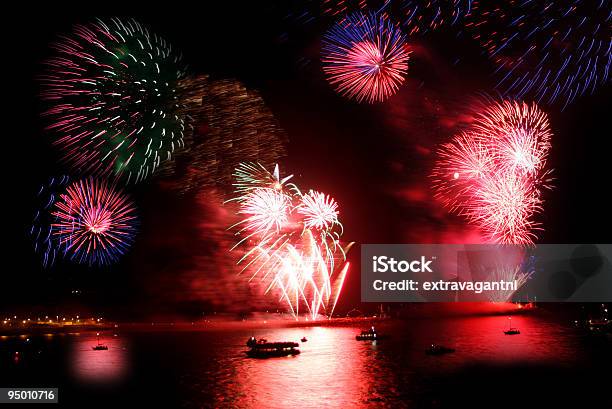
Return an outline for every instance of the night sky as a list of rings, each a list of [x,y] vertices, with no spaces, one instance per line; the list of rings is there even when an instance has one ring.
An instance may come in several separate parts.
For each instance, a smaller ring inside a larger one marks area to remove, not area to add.
[[[131,251],[114,267],[99,269],[61,263],[50,269],[43,269],[26,233],[34,211],[34,197],[41,183],[63,171],[41,120],[36,77],[49,51],[48,44],[60,33],[69,32],[73,23],[90,21],[94,16],[127,16],[136,18],[182,51],[191,73],[206,73],[215,79],[234,78],[259,91],[289,137],[288,156],[280,161],[281,171],[295,174],[301,186],[327,191],[339,202],[345,240],[361,243],[436,243],[469,241],[472,233],[462,220],[448,215],[432,198],[428,177],[436,145],[454,134],[469,103],[481,93],[493,94],[492,67],[469,36],[457,35],[461,28],[454,27],[414,39],[407,81],[396,95],[378,105],[356,104],[337,95],[325,81],[318,61],[321,35],[330,23],[329,19],[307,27],[291,26],[275,8],[248,9],[233,3],[225,9],[203,7],[197,12],[186,7],[107,10],[83,11],[79,16],[56,9],[54,17],[42,10],[35,16],[4,17],[3,32],[4,162],[4,251],[0,297],[0,312],[87,309],[123,319],[160,314],[190,316],[215,309],[235,311],[226,302],[218,305],[207,289],[219,272],[211,273],[201,261],[214,256],[217,246],[207,234],[205,221],[214,218],[214,211],[193,193],[181,196],[164,188],[158,177],[129,189],[139,208],[142,228]],[[550,166],[554,169],[555,189],[545,194],[544,213],[539,217],[545,230],[539,234],[539,243],[610,243],[610,134],[608,124],[610,85],[589,96],[580,97],[561,113],[560,106],[543,106],[550,116],[553,133]],[[359,246],[348,255],[352,265],[338,309],[346,311],[359,303]],[[75,288],[83,291],[79,296],[70,293]]]

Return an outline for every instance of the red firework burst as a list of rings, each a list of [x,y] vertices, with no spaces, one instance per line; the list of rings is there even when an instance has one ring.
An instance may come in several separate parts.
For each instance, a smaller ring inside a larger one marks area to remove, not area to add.
[[[56,218],[56,222],[52,225],[61,245],[70,253],[73,260],[90,264],[104,265],[116,261],[129,247],[133,241],[135,232],[136,216],[135,207],[126,195],[116,190],[106,182],[93,179],[88,179],[73,182],[60,197],[56,203],[52,215]]]
[[[547,156],[551,146],[550,140],[551,132],[547,114],[540,110],[536,104],[529,104],[506,100],[500,103],[494,103],[488,104],[477,114],[473,125],[475,133],[482,142],[488,145],[488,148],[496,158],[496,164],[507,168],[502,171],[509,172],[530,173],[533,177],[539,174],[545,176],[546,172],[541,173],[545,166]]]
[[[356,13],[348,16],[338,23],[324,36],[322,54],[323,70],[327,74],[328,80],[336,89],[339,93],[358,102],[366,101],[370,103],[381,102],[397,91],[403,82],[408,66],[409,53],[403,33],[393,24],[389,20],[386,15],[368,15],[360,13]]]
[[[437,197],[452,211],[464,216],[481,230],[489,241],[510,244],[531,244],[536,237],[534,231],[541,227],[533,218],[542,210],[542,188],[550,188],[550,171],[546,167],[546,159],[551,146],[551,134],[547,117],[537,106],[511,101],[493,102],[477,114],[471,129],[455,137],[437,150],[438,158],[432,174]]]

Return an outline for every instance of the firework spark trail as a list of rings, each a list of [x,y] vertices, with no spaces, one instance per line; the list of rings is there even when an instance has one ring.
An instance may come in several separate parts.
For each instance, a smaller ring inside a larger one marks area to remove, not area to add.
[[[457,135],[448,143],[441,145],[437,152],[437,161],[432,173],[436,197],[453,212],[463,216],[480,229],[488,241],[509,244],[532,244],[536,237],[535,231],[542,228],[533,218],[542,211],[542,190],[550,187],[550,172],[545,165],[550,146],[551,133],[547,117],[535,104],[530,105],[513,101],[494,102],[488,100],[488,105],[478,112],[470,129]]]
[[[297,318],[300,313],[300,306],[306,306],[309,316],[315,320],[324,310],[330,315],[337,302],[348,268],[346,264],[338,271],[337,266],[343,264],[350,244],[345,248],[340,245],[341,225],[338,219],[338,205],[334,199],[324,193],[313,191],[303,194],[295,184],[289,182],[291,175],[281,178],[278,165],[271,174],[260,164],[242,163],[235,171],[235,191],[237,196],[229,201],[238,203],[238,214],[242,219],[230,228],[238,228],[236,235],[240,237],[233,250],[241,246],[245,252],[238,262],[243,265],[242,272],[249,271],[249,281],[259,280],[265,287],[265,293],[277,293],[280,301],[287,304],[291,313]]]
[[[339,224],[338,217],[338,206],[333,198],[320,192],[311,191],[302,197],[302,201],[298,206],[297,212],[304,216],[304,225],[308,228],[321,229],[328,230],[332,225]]]
[[[180,112],[176,86],[183,74],[180,58],[165,41],[133,20],[114,19],[83,25],[77,25],[71,35],[61,37],[54,47],[54,56],[46,62],[47,71],[42,77],[42,98],[49,106],[42,115],[51,122],[47,128],[55,138],[53,142],[61,149],[65,160],[75,171],[87,175],[120,177],[127,182],[138,182],[148,177],[173,155],[174,151],[183,147],[184,117]]]
[[[58,177],[53,177],[45,184],[41,186],[37,196],[37,207],[29,233],[34,245],[35,252],[41,254],[43,267],[49,267],[53,266],[58,256],[61,256],[64,252],[57,239],[54,235],[53,223],[54,219],[51,212],[60,194],[64,192],[70,181],[69,176],[62,176]]]
[[[499,169],[504,172],[525,172],[536,176],[545,166],[546,158],[551,147],[551,134],[548,116],[534,104],[529,104],[506,100],[499,103],[492,102],[487,104],[477,113],[473,126],[475,133],[483,142],[488,144],[490,150],[500,166],[507,166],[509,169]]]
[[[540,224],[532,220],[533,216],[542,210],[542,201],[540,197],[540,192],[534,185],[532,180],[509,174],[497,173],[478,180],[478,186],[462,213],[484,233],[487,241],[509,244],[532,244],[536,236],[535,231],[541,229]]]
[[[87,179],[74,182],[67,187],[65,193],[60,194],[59,198],[55,203],[51,213],[56,220],[52,225],[54,236],[74,261],[91,265],[105,265],[117,261],[120,256],[125,253],[134,240],[135,228],[137,221],[135,208],[126,195],[117,190],[105,181],[93,179]]]
[[[486,177],[494,167],[494,160],[485,143],[471,133],[462,132],[447,143],[441,145],[437,153],[438,157],[437,166],[433,169],[432,177],[436,188],[435,195],[445,206],[453,211],[459,212],[464,203],[470,200],[479,179]]]
[[[246,226],[243,228],[253,231],[259,231],[265,234],[272,230],[278,233],[287,223],[289,218],[290,204],[290,198],[285,194],[274,189],[255,189],[241,205],[239,213],[248,217],[244,220]]]
[[[409,52],[407,48],[405,37],[401,31],[383,14],[370,14],[356,13],[345,17],[330,29],[323,38],[322,53],[323,70],[327,76],[329,83],[342,95],[360,102],[374,103],[383,101],[396,92],[404,81],[404,77],[408,69]]]
[[[194,131],[186,134],[186,143],[189,148],[185,155],[176,155],[175,161],[177,165],[172,170],[179,181],[176,187],[180,192],[196,191],[202,188],[216,188],[224,194],[230,193],[233,181],[233,172],[241,162],[257,162],[270,169],[286,154],[287,136],[259,93],[232,79],[211,80],[206,76],[190,76],[179,82],[179,92]]]
[[[284,13],[284,18],[301,25],[312,23],[324,17],[338,18],[351,13],[373,11],[387,13],[397,20],[408,35],[424,34],[444,26],[457,24],[470,12],[472,0],[386,0],[382,1],[368,0],[311,0],[297,3],[289,2],[292,7]]]
[[[516,291],[510,290],[506,290],[490,291],[486,293],[490,302],[507,302],[511,301],[513,296],[530,278],[533,275],[534,271],[531,267],[518,265],[519,266],[510,266],[506,265],[504,266],[499,266],[492,269],[487,275],[487,280],[494,282],[504,281],[507,282],[512,282],[516,281]]]
[[[587,93],[592,93],[596,88],[609,82],[609,73],[612,60],[612,3],[608,1],[573,0],[567,1],[519,1],[495,2],[474,0],[471,12],[467,19],[466,27],[485,49],[489,56],[497,66],[496,74],[499,79],[497,86],[507,96],[519,99],[531,96],[539,103],[551,104],[562,99],[564,108],[576,98]]]

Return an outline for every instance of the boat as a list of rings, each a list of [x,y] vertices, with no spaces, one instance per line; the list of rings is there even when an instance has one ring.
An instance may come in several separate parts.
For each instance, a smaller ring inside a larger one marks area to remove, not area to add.
[[[509,328],[508,330],[504,330],[504,334],[509,335],[516,335],[520,334],[520,330],[517,328]]]
[[[92,349],[97,351],[100,350],[108,350],[108,346],[105,345],[100,343],[99,338],[100,334],[98,332],[97,335],[97,345],[93,346],[92,345]]]
[[[607,334],[612,333],[612,321],[609,321],[606,319],[602,320],[589,320],[587,328],[591,334]]]
[[[263,338],[261,338],[258,340],[253,336],[247,340],[246,345],[250,347],[254,346],[254,345],[267,343],[267,339]]]
[[[264,340],[260,342],[262,340],[250,344],[250,350],[245,353],[250,357],[257,358],[266,358],[275,357],[292,356],[300,354],[299,346],[298,342],[268,342]]]
[[[356,336],[356,340],[360,341],[369,340],[378,340],[384,338],[384,336],[379,334],[378,334],[373,325],[370,329],[361,331],[361,333],[357,335]]]
[[[431,346],[424,352],[428,355],[442,355],[455,352],[455,349],[436,344],[431,344]]]
[[[508,329],[503,331],[505,335],[516,335],[520,334],[520,330],[518,328],[514,327],[511,326],[511,317],[509,317],[509,327]]]
[[[306,337],[305,336],[301,338],[301,342],[307,342],[308,341]]]

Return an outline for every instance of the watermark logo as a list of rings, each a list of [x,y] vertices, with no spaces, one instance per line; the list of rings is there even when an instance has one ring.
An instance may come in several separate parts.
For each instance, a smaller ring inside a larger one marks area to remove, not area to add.
[[[427,259],[425,256],[421,256],[420,259],[415,259],[410,261],[404,260],[397,260],[393,257],[381,256],[372,256],[372,271],[377,273],[394,272],[394,273],[399,272],[403,273],[408,272],[428,272],[432,273],[431,264],[436,258],[435,256]]]

